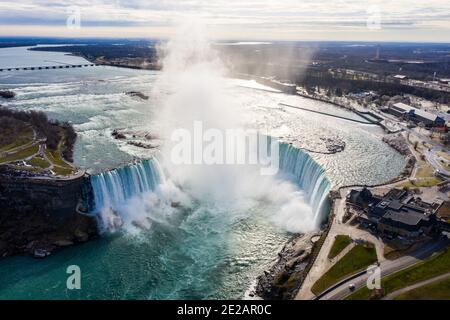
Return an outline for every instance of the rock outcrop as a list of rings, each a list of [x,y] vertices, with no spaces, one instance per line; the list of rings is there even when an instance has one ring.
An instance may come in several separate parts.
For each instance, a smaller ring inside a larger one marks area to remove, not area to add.
[[[406,156],[411,154],[411,152],[408,146],[408,143],[405,138],[401,133],[386,135],[381,140],[389,145],[401,154]]]
[[[0,97],[7,99],[9,99],[14,98],[16,94],[12,91],[8,90],[0,90]]]
[[[308,264],[313,246],[312,242],[310,241],[311,235],[299,235],[286,244],[280,253],[278,254],[279,258],[273,266],[262,275],[258,277],[255,291],[258,296],[267,300],[286,300],[293,299],[299,288],[304,276],[303,272]]]
[[[128,91],[130,92],[126,92],[126,94],[132,97],[137,97],[143,100],[148,100],[149,98],[150,97],[146,95],[141,92],[135,91]]]

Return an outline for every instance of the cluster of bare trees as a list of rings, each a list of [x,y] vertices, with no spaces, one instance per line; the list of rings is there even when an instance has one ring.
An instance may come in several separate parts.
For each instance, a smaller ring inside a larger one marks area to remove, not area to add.
[[[25,125],[25,123],[19,120],[9,117],[4,116],[0,116],[0,145],[7,145],[13,143],[16,138],[20,132],[24,129]]]
[[[70,123],[66,122],[65,122],[61,125],[64,130],[65,139],[65,143],[62,152],[62,156],[67,160],[71,162],[73,162],[73,148],[76,141],[77,135],[73,127]]]
[[[46,146],[51,150],[57,150],[59,143],[64,136],[65,140],[64,147],[62,151],[64,156],[68,161],[72,161],[73,155],[73,147],[75,143],[77,135],[72,125],[67,122],[61,123],[56,120],[50,120],[45,113],[38,111],[23,111],[10,109],[0,106],[0,128],[10,128],[11,132],[15,132],[17,133],[23,128],[26,123],[30,123],[37,132],[38,136],[46,139]],[[12,134],[13,140],[15,138]]]

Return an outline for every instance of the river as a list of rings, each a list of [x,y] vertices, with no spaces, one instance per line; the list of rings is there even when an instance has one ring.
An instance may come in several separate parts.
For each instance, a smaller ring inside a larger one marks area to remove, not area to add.
[[[0,260],[0,298],[60,299],[170,299],[241,298],[254,279],[272,264],[281,248],[291,236],[286,222],[305,218],[309,209],[303,205],[304,190],[288,180],[276,180],[276,188],[269,200],[248,199],[238,206],[215,202],[211,199],[191,199],[188,210],[174,212],[165,206],[151,213],[153,223],[150,229],[138,234],[123,232],[105,234],[97,240],[65,249],[43,260],[22,256]],[[159,126],[155,119],[162,105],[152,96],[152,89],[161,72],[98,66],[86,68],[0,72],[0,89],[11,89],[18,95],[12,100],[1,100],[0,105],[25,110],[43,110],[52,118],[73,123],[78,135],[74,153],[74,163],[94,174],[121,166],[135,159],[151,158],[155,151],[140,148],[111,136],[114,129],[123,129],[133,132],[148,132],[157,135]],[[346,145],[344,151],[334,154],[310,153],[311,157],[323,168],[332,187],[357,183],[380,183],[397,176],[404,166],[404,158],[380,140],[384,132],[378,127],[346,121],[290,108],[281,108],[279,102],[354,118],[358,116],[348,111],[321,102],[275,92],[260,90],[250,81],[227,79],[225,91],[242,107],[242,119],[251,127],[268,129],[270,134],[297,146],[324,152],[324,139],[331,137],[344,141]],[[0,49],[0,66],[7,67],[86,63],[84,59],[60,53],[33,51],[21,47]],[[82,290],[66,290],[66,268],[70,265],[79,265],[82,273]],[[127,95],[127,91],[138,91],[150,96],[149,101]],[[135,214],[149,198],[138,198],[139,202],[131,207]],[[292,203],[292,210],[283,206],[284,201]],[[290,220],[279,222],[287,214]],[[299,216],[292,218],[292,211]]]

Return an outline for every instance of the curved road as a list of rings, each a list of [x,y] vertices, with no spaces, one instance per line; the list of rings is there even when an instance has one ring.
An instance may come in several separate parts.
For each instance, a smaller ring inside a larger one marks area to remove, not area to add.
[[[391,260],[386,260],[380,263],[381,272],[381,276],[384,277],[406,268],[422,260],[437,251],[444,248],[449,245],[448,239],[442,239],[442,240],[430,242],[409,255],[390,261]],[[333,289],[324,295],[319,297],[320,300],[340,300],[352,293],[348,289],[349,284],[354,284],[356,291],[366,285],[368,276],[365,272],[353,279],[351,277],[346,281],[340,282],[337,286],[330,288]]]

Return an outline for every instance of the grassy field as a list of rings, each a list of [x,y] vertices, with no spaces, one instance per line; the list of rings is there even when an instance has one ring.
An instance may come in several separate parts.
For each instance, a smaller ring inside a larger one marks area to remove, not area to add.
[[[38,157],[34,157],[28,161],[27,160],[27,164],[43,169],[45,169],[49,167],[50,165],[47,161],[42,158]]]
[[[52,170],[58,175],[65,176],[71,175],[74,171],[72,168],[68,167],[62,167],[54,166]]]
[[[73,167],[71,166],[62,159],[61,150],[62,152],[62,144],[60,143],[58,148],[57,150],[53,150],[45,149],[45,153],[48,158],[53,164],[54,166],[52,170],[57,174],[59,175],[66,176],[72,174],[74,171]]]
[[[411,290],[400,295],[394,298],[394,300],[450,300],[450,278],[448,278],[443,280],[434,282],[424,286]]]
[[[411,180],[407,182],[402,183],[398,185],[395,186],[399,188],[407,187],[413,189],[411,188],[428,187],[435,186],[441,182],[442,182],[442,180],[436,177],[430,177],[428,178],[423,178],[415,180]]]
[[[61,155],[59,151],[59,150],[52,151],[52,150],[47,149],[46,148],[45,153],[48,158],[54,165],[62,167],[69,167],[68,164],[61,159]]]
[[[31,156],[39,151],[39,145],[36,144],[19,151],[13,154],[3,157],[0,158],[0,163],[4,163],[11,162],[23,159],[28,157]]]
[[[337,235],[328,255],[328,259],[332,259],[335,257],[347,247],[352,241],[352,240],[349,236],[345,235]]]
[[[396,186],[400,188],[406,187],[411,188],[426,187],[430,187],[438,184],[443,181],[434,175],[434,168],[424,162],[420,161],[416,172],[413,178],[406,182],[401,183]]]
[[[358,244],[353,248],[325,273],[312,287],[311,291],[316,295],[343,279],[355,273],[364,269],[377,261],[376,251],[372,244]]]
[[[407,286],[412,285],[421,281],[426,280],[445,273],[450,272],[450,248],[448,248],[429,258],[410,267],[382,279],[381,284],[385,295]],[[365,287],[350,295],[345,299],[356,300],[366,300],[370,298],[371,291]]]

